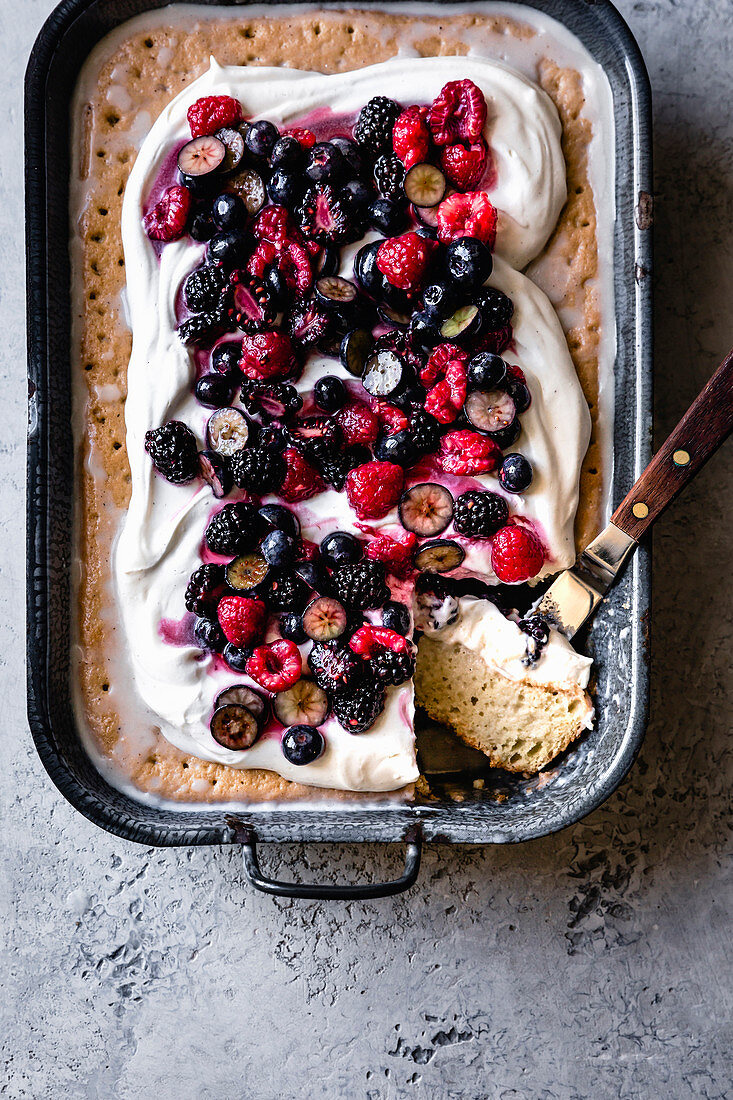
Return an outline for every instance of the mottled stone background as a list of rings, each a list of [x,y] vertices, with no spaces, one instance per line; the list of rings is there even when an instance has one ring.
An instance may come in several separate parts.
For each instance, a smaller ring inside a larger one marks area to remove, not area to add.
[[[642,756],[622,789],[583,823],[556,836],[514,848],[428,849],[418,888],[402,898],[359,904],[290,903],[257,895],[244,882],[236,850],[148,850],[106,835],[72,810],[50,784],[32,748],[25,721],[23,594],[24,375],[22,193],[22,77],[31,43],[53,4],[48,0],[2,1],[0,209],[1,307],[0,649],[2,684],[2,991],[0,995],[0,1095],[10,1097],[138,1098],[305,1097],[432,1098],[731,1097],[731,737],[731,556],[733,447],[722,452],[656,533],[652,720]],[[655,96],[656,224],[656,410],[658,439],[668,432],[733,341],[733,145],[730,0],[625,0],[620,4],[647,58]],[[269,854],[276,870],[345,879],[397,871],[397,853],[315,847]]]

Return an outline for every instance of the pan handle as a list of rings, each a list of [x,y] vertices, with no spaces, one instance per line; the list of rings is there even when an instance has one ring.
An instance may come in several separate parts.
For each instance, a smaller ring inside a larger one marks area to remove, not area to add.
[[[361,884],[326,884],[287,882],[269,878],[262,873],[257,857],[256,838],[254,830],[246,829],[242,837],[242,847],[244,870],[250,882],[256,889],[275,896],[315,900],[357,900],[393,896],[409,889],[415,884],[420,867],[422,848],[422,836],[417,828],[409,830],[405,838],[407,843],[404,871],[401,876],[391,881]]]

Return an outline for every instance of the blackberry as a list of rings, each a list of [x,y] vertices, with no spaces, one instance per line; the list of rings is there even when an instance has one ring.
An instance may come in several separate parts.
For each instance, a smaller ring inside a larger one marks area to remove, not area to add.
[[[205,265],[194,270],[184,283],[184,296],[187,307],[194,313],[203,313],[216,311],[228,285],[228,277],[221,267],[214,265]]]
[[[366,670],[365,662],[339,641],[334,640],[323,643],[314,643],[308,656],[308,663],[317,684],[331,695],[335,697],[344,692],[354,692],[363,682]]]
[[[527,635],[526,653],[522,661],[523,666],[530,668],[535,666],[542,655],[542,651],[549,641],[550,633],[549,625],[541,615],[533,614],[519,620],[518,625],[521,631]]]
[[[410,433],[413,445],[420,454],[427,454],[436,451],[440,443],[441,433],[439,422],[429,413],[419,408],[412,411],[410,417]]]
[[[333,318],[311,296],[307,298],[299,298],[294,301],[283,318],[283,328],[292,337],[297,340],[303,348],[308,348],[327,337],[333,328]]]
[[[261,596],[268,608],[276,612],[302,610],[310,594],[309,587],[294,573],[281,571],[270,574],[260,589]]]
[[[187,611],[194,613],[198,616],[213,617],[216,613],[216,606],[225,582],[224,566],[210,563],[201,566],[192,573],[187,586],[185,596],[185,604]]]
[[[357,690],[335,697],[332,704],[334,714],[340,725],[348,732],[354,734],[361,734],[370,728],[383,711],[385,702],[385,688],[371,680]]]
[[[145,438],[145,449],[150,456],[157,471],[168,481],[175,484],[183,484],[191,481],[198,473],[198,449],[195,437],[190,429],[182,421],[172,420],[158,428],[147,432]]]
[[[235,483],[240,487],[260,496],[276,492],[282,484],[286,473],[285,462],[281,455],[268,448],[246,447],[232,456],[231,467]]]
[[[227,505],[212,517],[206,529],[205,540],[210,550],[221,555],[234,556],[245,552],[257,544],[262,529],[262,521],[254,504],[239,502]]]
[[[512,299],[498,289],[491,287],[484,287],[472,299],[479,309],[483,322],[483,326],[486,331],[497,331],[510,323],[514,310],[514,305]]]
[[[356,564],[346,565],[334,571],[332,578],[334,593],[338,599],[347,606],[361,610],[379,608],[390,598],[390,590],[386,583],[384,566],[378,561],[361,561]]]
[[[241,387],[240,398],[247,412],[253,415],[259,415],[264,424],[269,424],[273,421],[287,420],[296,414],[302,407],[303,401],[294,386],[287,383],[275,382],[261,382],[245,379]]]
[[[385,647],[372,655],[369,663],[379,683],[386,685],[400,685],[413,677],[415,669],[415,657],[411,653],[403,652],[396,652]]]
[[[378,96],[371,99],[361,110],[353,131],[354,139],[376,157],[384,152],[391,151],[394,124],[401,112],[400,106],[392,100],[383,96]]]
[[[463,535],[476,538],[489,538],[507,523],[509,513],[507,502],[500,496],[489,491],[471,490],[461,495],[455,502],[453,521],[456,530]]]
[[[216,309],[208,312],[195,314],[184,321],[178,326],[178,335],[182,342],[187,345],[192,344],[197,345],[212,342],[225,332],[234,330],[235,325],[225,308],[219,305]]]
[[[374,178],[378,189],[385,198],[396,200],[404,199],[404,191],[405,169],[403,164],[394,154],[384,154],[377,159],[374,166]]]

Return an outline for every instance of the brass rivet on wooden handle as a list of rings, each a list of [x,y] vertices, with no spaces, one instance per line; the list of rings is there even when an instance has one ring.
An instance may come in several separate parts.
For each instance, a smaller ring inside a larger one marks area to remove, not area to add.
[[[690,461],[690,455],[685,449],[679,449],[674,452],[672,458],[675,465],[681,467],[688,465]]]
[[[633,515],[638,519],[643,519],[647,517],[649,513],[649,508],[644,502],[636,502],[632,508]]]

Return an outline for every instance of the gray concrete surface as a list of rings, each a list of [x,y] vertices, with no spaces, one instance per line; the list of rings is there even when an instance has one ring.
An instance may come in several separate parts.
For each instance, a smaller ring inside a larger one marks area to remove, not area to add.
[[[256,895],[244,884],[236,851],[150,851],[106,835],[73,811],[51,786],[32,749],[24,715],[23,536],[24,359],[21,149],[23,69],[33,38],[52,5],[49,0],[28,0],[20,9],[2,0],[0,190],[2,476],[0,480],[0,668],[4,717],[0,753],[2,820],[0,903],[2,954],[0,1095],[9,1097],[138,1098],[290,1097],[445,1098],[706,1097],[733,1096],[731,1052],[730,690],[733,617],[730,600],[733,447],[722,453],[656,533],[652,721],[640,760],[623,788],[586,821],[558,836],[515,848],[428,850],[419,886],[406,897],[361,904],[292,903]],[[620,4],[646,55],[655,95],[656,156],[657,427],[660,439],[672,426],[733,340],[733,137],[730,0],[625,0]],[[359,851],[313,847],[270,854],[270,866],[344,878],[394,870],[396,857],[372,848]]]

